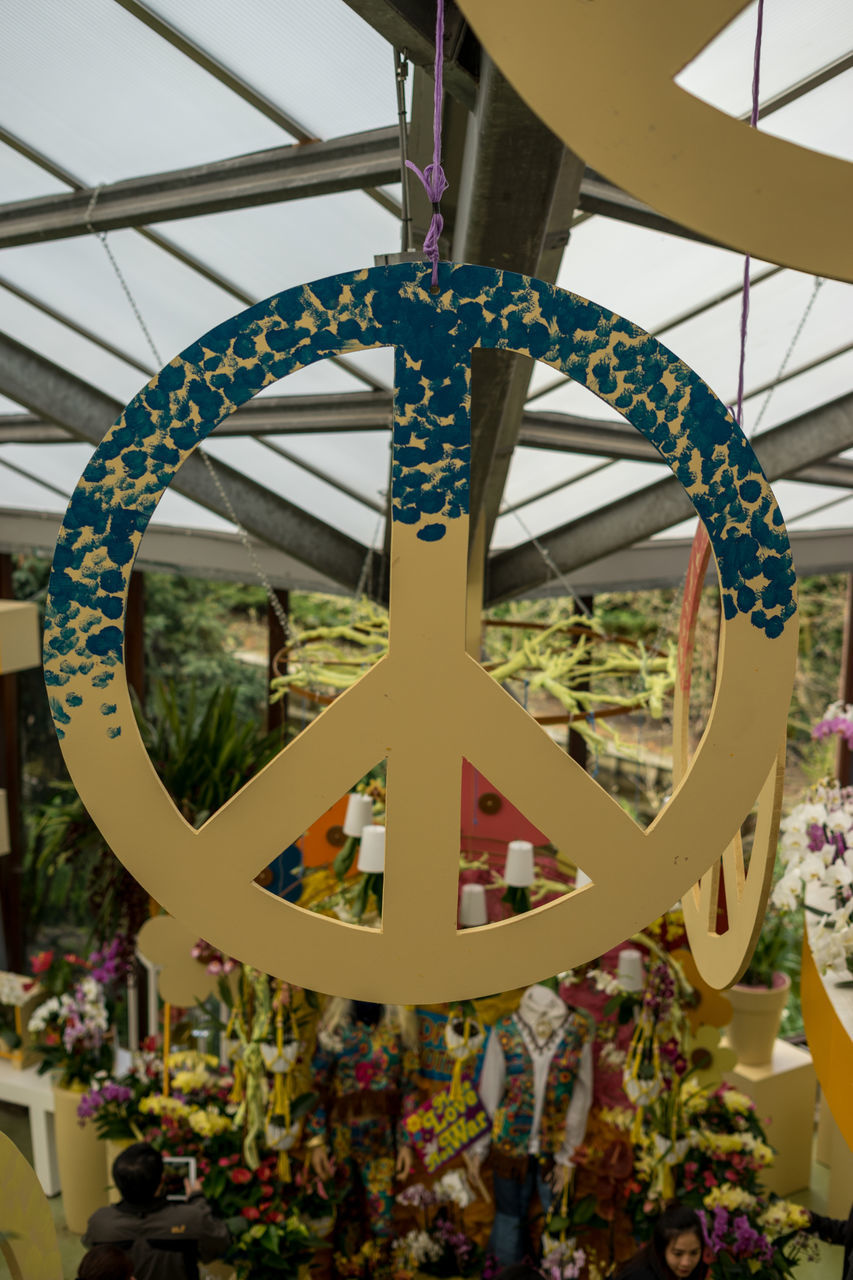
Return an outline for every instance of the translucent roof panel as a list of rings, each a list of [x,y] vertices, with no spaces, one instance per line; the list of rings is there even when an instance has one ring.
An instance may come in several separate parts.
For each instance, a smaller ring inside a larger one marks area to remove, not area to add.
[[[743,274],[743,255],[684,238],[601,217],[590,217],[573,230],[558,275],[557,283],[653,332],[704,300],[710,300],[726,289],[738,286]],[[752,271],[761,269],[757,262]]]
[[[0,287],[0,326],[12,333],[18,341],[125,403],[145,384],[147,378],[136,369],[120,360],[27,303]]]
[[[328,138],[390,125],[397,119],[393,55],[388,43],[340,0],[253,0],[251,6],[236,4],[231,0],[156,0],[150,7],[231,71],[241,77],[317,137]]]
[[[377,514],[362,503],[338,491],[327,482],[312,475],[294,463],[263,447],[259,441],[244,439],[209,440],[206,447],[213,456],[242,472],[255,481],[332,526],[365,543],[371,543],[376,534]]]
[[[12,147],[0,142],[0,190],[3,202],[23,200],[67,192],[69,188],[39,165],[29,160]]]
[[[69,498],[93,451],[92,447],[82,442],[70,442],[51,446],[37,445],[7,444],[0,445],[0,458],[63,492]]]
[[[4,396],[0,396],[0,415],[13,414],[18,414],[28,412],[24,407],[11,400]]]
[[[529,502],[532,497],[558,484],[566,484],[585,474],[592,469],[605,463],[607,459],[552,450],[518,446],[513,453],[504,493],[504,507]]]
[[[156,507],[151,520],[152,525],[183,527],[205,531],[213,531],[235,533],[235,527],[232,523],[168,487],[161,497]],[[246,581],[250,581],[254,575],[254,571],[247,557]]]
[[[853,9],[848,0],[811,0],[807,6],[799,0],[776,0],[765,9],[762,39],[760,80],[761,100],[765,101],[813,74],[853,48]],[[745,115],[750,109],[757,7],[757,0],[753,0],[676,78],[677,83],[694,95],[732,115]]]
[[[763,131],[806,147],[848,160],[853,160],[853,135],[850,128],[851,103],[853,103],[853,70],[849,70],[774,113],[761,126]]]
[[[0,77],[0,118],[8,129],[90,185],[108,183],[142,174],[208,162],[242,153],[281,145],[291,140],[282,130],[111,0],[41,0],[34,4],[16,5],[3,24],[3,73]]]
[[[390,431],[354,431],[265,437],[271,442],[354,492],[361,498],[385,506],[389,479],[390,453]]]
[[[36,481],[24,476],[2,464],[2,453],[0,453],[0,509],[12,510],[41,511],[61,513],[65,509],[66,503],[63,498],[48,487],[41,485]]]
[[[299,200],[209,215],[163,224],[160,229],[173,240],[260,299],[286,288],[332,274],[372,266],[375,254],[396,252],[400,243],[398,219],[359,192],[343,192],[319,198]]]
[[[574,520],[629,493],[635,492],[660,479],[665,473],[664,464],[620,461],[557,492],[527,505],[520,512],[511,512],[498,518],[492,545],[495,550],[513,546]]]
[[[782,383],[773,390],[761,423],[761,432],[781,423],[786,422],[822,405],[853,392],[853,350]],[[750,433],[769,393],[764,393],[745,400],[744,417],[745,430]]]

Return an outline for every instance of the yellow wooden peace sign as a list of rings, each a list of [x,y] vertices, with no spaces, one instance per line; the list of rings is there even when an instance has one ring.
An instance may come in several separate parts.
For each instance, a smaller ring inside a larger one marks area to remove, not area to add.
[[[438,1002],[523,986],[601,953],[659,915],[713,864],[748,810],[770,766],[785,720],[794,667],[797,629],[795,587],[787,536],[771,490],[748,443],[720,402],[691,370],[641,329],[581,298],[527,277],[459,264],[442,264],[436,296],[423,264],[407,264],[325,279],[268,299],[207,334],[175,359],[138,395],[99,446],[72,497],[56,549],[46,618],[45,665],[53,712],[71,777],[107,841],[132,873],[173,916],[220,949],[277,977],[334,994],[398,1003]],[[196,832],[183,820],[157,777],[135,727],[123,668],[122,627],[131,565],[154,504],[183,460],[222,418],[272,380],[334,353],[380,345],[395,346],[390,633],[389,652]],[[682,482],[707,526],[718,557],[726,616],[719,686],[706,734],[671,803],[644,832],[465,651],[470,358],[474,345],[522,352],[576,378],[618,409],[651,441]],[[463,931],[456,929],[461,763],[467,757],[558,845],[575,848],[592,884],[516,919]],[[253,882],[260,870],[384,756],[388,770],[386,876],[380,931],[319,917],[273,896]]]
[[[774,868],[785,771],[786,742],[785,737],[758,796],[757,817],[748,867],[745,865],[741,832],[737,832],[718,860],[682,898],[682,908],[690,948],[701,977],[710,986],[720,991],[736,983],[747,967],[762,926]],[[698,606],[711,554],[710,542],[704,527],[700,524],[692,546],[684,590],[679,630],[678,668],[673,711],[673,781],[676,786],[688,769],[690,692]],[[721,875],[725,893],[726,927],[718,931],[718,914]]]
[[[649,204],[655,210],[722,243],[776,263],[823,276],[853,281],[853,246],[847,213],[853,203],[853,164],[757,131],[692,96],[674,82],[677,74],[750,0],[567,0],[457,0],[480,40],[521,97],[564,142],[599,172]]]

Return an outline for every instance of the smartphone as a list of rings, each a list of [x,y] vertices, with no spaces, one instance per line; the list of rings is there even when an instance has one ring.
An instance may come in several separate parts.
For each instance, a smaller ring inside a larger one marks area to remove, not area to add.
[[[195,1157],[191,1156],[170,1157],[163,1156],[163,1185],[166,1198],[170,1201],[185,1202],[188,1198],[185,1187],[185,1180],[189,1181],[190,1185],[194,1184],[197,1179],[197,1162]]]

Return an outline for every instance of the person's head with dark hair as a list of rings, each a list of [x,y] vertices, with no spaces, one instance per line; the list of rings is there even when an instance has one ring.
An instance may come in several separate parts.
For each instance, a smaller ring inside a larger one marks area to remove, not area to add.
[[[672,1203],[664,1211],[655,1224],[651,1244],[658,1264],[662,1265],[664,1276],[674,1276],[679,1280],[684,1280],[696,1273],[697,1277],[704,1275],[705,1268],[702,1261],[704,1244],[701,1222],[695,1211],[677,1203]]]
[[[150,1203],[155,1197],[161,1182],[163,1173],[163,1160],[160,1152],[148,1143],[138,1142],[130,1145],[118,1155],[112,1166],[112,1174],[115,1185],[125,1201],[133,1205],[142,1205]]]
[[[77,1280],[133,1280],[133,1263],[128,1254],[116,1246],[107,1244],[93,1247],[84,1256],[78,1265]]]
[[[508,1265],[502,1269],[494,1276],[494,1280],[543,1280],[542,1272],[528,1262],[521,1262]]]

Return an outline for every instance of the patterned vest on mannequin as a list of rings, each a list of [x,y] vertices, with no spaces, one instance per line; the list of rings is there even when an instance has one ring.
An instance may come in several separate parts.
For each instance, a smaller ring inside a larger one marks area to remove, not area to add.
[[[504,1095],[494,1115],[492,1129],[492,1146],[507,1155],[522,1157],[527,1155],[534,1112],[533,1069],[516,1016],[512,1015],[495,1022],[494,1032],[499,1038],[506,1066]],[[564,1139],[566,1114],[572,1098],[582,1050],[590,1031],[587,1019],[570,1012],[559,1034],[560,1038],[548,1071],[544,1106],[540,1130],[539,1154],[552,1157],[559,1149]]]

